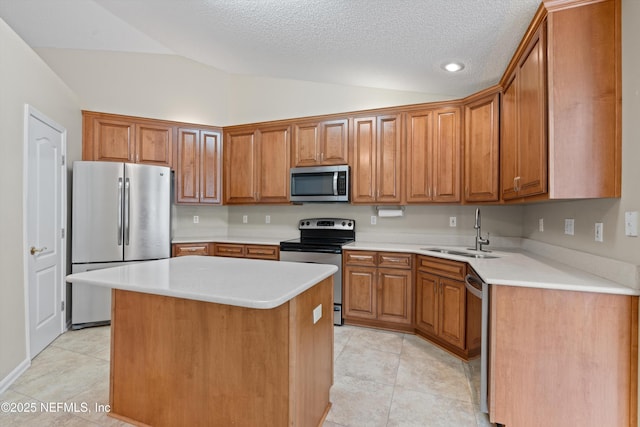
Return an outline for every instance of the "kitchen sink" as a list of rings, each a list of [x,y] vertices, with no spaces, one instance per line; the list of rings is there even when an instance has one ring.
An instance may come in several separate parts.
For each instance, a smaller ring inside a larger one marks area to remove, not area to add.
[[[449,249],[439,248],[421,248],[421,250],[440,253],[445,254],[475,258],[482,259],[489,259],[500,258],[494,255],[490,255],[486,253],[479,253],[462,251]]]

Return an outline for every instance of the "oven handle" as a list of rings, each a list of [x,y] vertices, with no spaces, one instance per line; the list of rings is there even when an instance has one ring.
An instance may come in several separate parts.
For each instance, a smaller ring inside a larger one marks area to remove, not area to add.
[[[341,254],[343,250],[339,249],[320,249],[298,248],[286,248],[280,247],[280,252],[297,252],[318,253],[326,253]]]

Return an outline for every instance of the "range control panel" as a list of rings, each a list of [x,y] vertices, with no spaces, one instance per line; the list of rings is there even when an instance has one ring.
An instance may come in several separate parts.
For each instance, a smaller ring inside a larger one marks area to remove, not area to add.
[[[320,229],[331,230],[355,230],[355,220],[351,219],[335,218],[317,218],[313,219],[304,219],[300,220],[298,228],[301,230],[316,230]]]

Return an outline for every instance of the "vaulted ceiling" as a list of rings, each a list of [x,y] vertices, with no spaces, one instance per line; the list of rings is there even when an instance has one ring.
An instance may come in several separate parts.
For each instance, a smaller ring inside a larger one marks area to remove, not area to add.
[[[182,56],[230,73],[253,75],[458,96],[465,96],[498,82],[541,0],[0,0],[0,16],[33,48],[59,48],[141,52]],[[462,62],[466,68],[456,73],[446,72],[441,66],[448,61]]]

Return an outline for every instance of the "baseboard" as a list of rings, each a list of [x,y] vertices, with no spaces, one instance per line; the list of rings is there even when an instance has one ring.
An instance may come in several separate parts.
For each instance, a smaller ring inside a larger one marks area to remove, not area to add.
[[[0,393],[4,393],[31,365],[31,360],[27,358],[22,362],[12,371],[4,378],[0,382]]]

